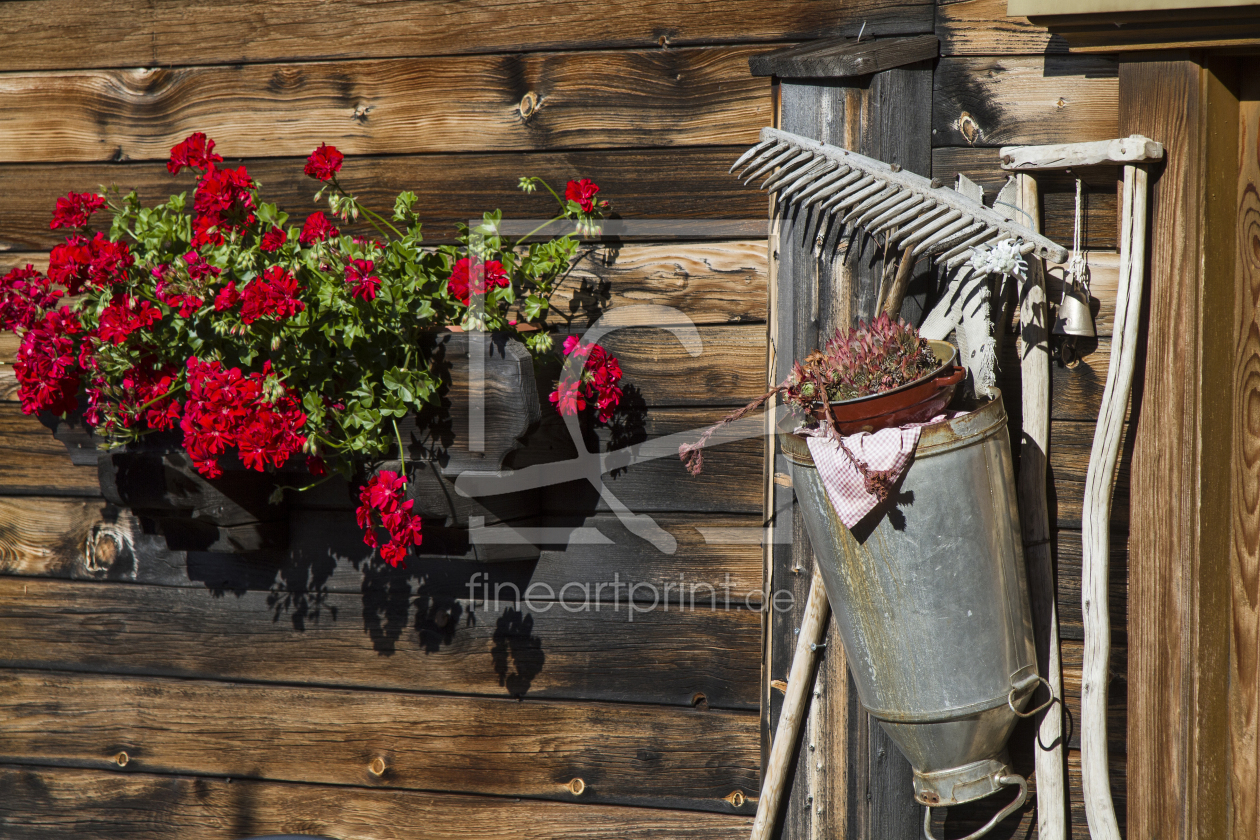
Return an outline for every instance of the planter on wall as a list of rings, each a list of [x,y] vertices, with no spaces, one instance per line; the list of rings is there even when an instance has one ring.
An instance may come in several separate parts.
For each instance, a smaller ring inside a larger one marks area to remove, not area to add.
[[[443,528],[466,528],[475,516],[490,521],[504,521],[532,516],[539,511],[539,495],[535,492],[490,497],[485,502],[460,496],[454,489],[454,479],[467,469],[497,471],[541,414],[531,355],[523,345],[505,335],[440,332],[430,338],[429,352],[447,385],[440,394],[440,406],[398,421],[411,471],[410,492],[417,514]],[[198,473],[183,450],[178,433],[154,434],[144,442],[101,453],[95,446],[100,442],[79,424],[61,420],[50,422],[55,437],[66,445],[74,464],[97,465],[103,495],[110,503],[128,508],[154,523],[171,549],[236,553],[286,549],[288,542],[288,514],[292,491],[277,505],[268,502],[277,485],[300,486],[312,481],[297,457],[292,466],[270,474],[249,470],[231,453],[222,460],[223,476],[211,480]],[[321,493],[321,501],[335,505],[346,503],[337,482],[328,482],[332,496]],[[470,421],[478,409],[482,413],[480,446],[470,440]],[[475,368],[484,370],[484,388],[470,388],[478,379]],[[470,365],[469,346],[481,357],[481,365]],[[515,559],[523,554],[519,549],[496,552]],[[385,463],[383,468],[399,469],[397,460]]]

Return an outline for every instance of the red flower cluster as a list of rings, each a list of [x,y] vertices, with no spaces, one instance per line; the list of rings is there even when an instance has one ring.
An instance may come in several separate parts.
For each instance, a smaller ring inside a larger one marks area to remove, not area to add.
[[[166,167],[171,174],[178,174],[184,166],[203,171],[212,168],[214,163],[223,161],[222,157],[213,151],[215,143],[202,132],[197,131],[171,149],[171,155]]]
[[[94,377],[87,388],[88,406],[84,416],[88,423],[107,432],[119,425],[129,428],[144,420],[150,428],[161,430],[173,429],[180,419],[180,403],[168,396],[178,371],[171,366],[157,367],[152,357],[148,357],[125,373],[118,385],[112,385],[103,377]]]
[[[599,186],[595,184],[588,178],[583,178],[577,181],[571,180],[566,184],[565,196],[566,200],[573,201],[579,204],[582,210],[588,214],[595,210],[594,197],[600,190]]]
[[[304,167],[304,174],[310,177],[327,182],[341,169],[344,156],[334,147],[321,143],[320,147],[313,151],[309,157]]]
[[[65,197],[57,198],[56,207],[50,225],[50,229],[65,228],[78,228],[85,227],[93,213],[105,206],[106,202],[104,197],[98,194],[69,192]]]
[[[187,319],[205,303],[205,294],[211,282],[221,274],[221,269],[209,264],[197,251],[190,251],[182,257],[184,265],[180,271],[174,267],[158,266],[151,272],[157,280],[155,287],[155,293],[159,300],[171,307],[178,307],[180,316]],[[186,279],[181,276],[187,274]]]
[[[137,330],[145,329],[162,318],[162,311],[146,300],[138,299],[126,294],[122,294],[114,297],[110,303],[101,313],[97,330],[100,339],[117,345],[124,343],[128,337]]]
[[[216,169],[210,165],[198,181],[194,197],[193,247],[198,248],[208,244],[216,246],[224,243],[224,234],[234,232],[244,233],[256,219],[253,211],[255,207],[253,191],[255,185],[243,165],[237,169]]]
[[[281,228],[273,226],[270,230],[261,237],[259,248],[262,252],[272,253],[278,250],[284,245],[287,240],[287,234]]]
[[[370,273],[376,268],[372,260],[355,259],[346,267],[345,280],[352,287],[350,296],[369,301],[374,299],[380,284],[380,278]]]
[[[623,393],[618,384],[622,376],[618,360],[598,345],[581,342],[576,336],[569,336],[564,342],[564,353],[568,357],[584,360],[582,371],[577,381],[563,376],[550,398],[562,415],[574,415],[585,408],[589,400],[596,405],[598,421],[606,423],[610,421]]]
[[[305,309],[305,303],[296,297],[302,290],[293,274],[280,266],[271,266],[247,284],[240,294],[242,322],[247,325],[265,317],[272,316],[278,320],[291,317]],[[230,284],[219,295],[220,299],[226,301],[236,294],[234,284]],[[216,300],[216,310],[220,310],[220,300]]]
[[[29,329],[38,321],[43,311],[52,308],[62,295],[62,291],[51,289],[49,279],[34,269],[33,264],[14,268],[0,279],[0,329],[13,332]]]
[[[358,524],[364,531],[364,543],[374,548],[379,548],[381,557],[392,566],[405,565],[404,559],[410,546],[422,544],[421,517],[411,513],[413,500],[405,500],[405,478],[391,471],[381,471],[372,477],[360,492],[360,505],[355,513]],[[389,532],[390,540],[382,546],[376,532],[379,520],[379,527],[383,527]]]
[[[299,243],[306,246],[310,246],[316,242],[323,241],[331,237],[338,236],[340,232],[322,212],[316,212],[307,217],[299,237]]]
[[[65,242],[55,247],[51,253],[48,276],[52,281],[65,287],[71,295],[77,295],[87,284],[102,288],[126,281],[127,271],[134,264],[134,260],[125,242],[111,242],[103,233],[98,232],[91,240],[77,235],[68,237]]]
[[[509,286],[510,281],[500,261],[475,261],[469,258],[462,258],[454,264],[448,283],[449,292],[467,306],[472,294],[484,294],[490,289]]]
[[[236,447],[245,466],[262,472],[268,464],[279,467],[304,446],[306,438],[297,432],[307,421],[298,399],[279,381],[273,377],[270,362],[265,363],[262,372],[246,375],[238,368],[225,369],[220,361],[200,361],[194,357],[187,362],[188,395],[180,424],[184,434],[184,447],[202,475],[213,478],[222,474],[216,460],[229,448]]]
[[[63,415],[77,409],[76,395],[79,387],[79,370],[76,363],[76,340],[72,337],[82,332],[77,314],[64,306],[59,309],[47,311],[38,322],[24,333],[14,364],[14,369],[19,385],[19,398],[23,413],[34,414],[44,410]]]

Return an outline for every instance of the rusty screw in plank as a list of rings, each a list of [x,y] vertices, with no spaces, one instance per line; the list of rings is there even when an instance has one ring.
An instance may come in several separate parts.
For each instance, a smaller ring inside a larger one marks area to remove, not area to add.
[[[579,777],[575,777],[570,781],[566,787],[574,796],[580,796],[585,790],[585,782]]]
[[[373,760],[369,766],[369,771],[374,775],[379,777],[385,772],[386,768],[385,762],[382,757],[378,757]]]
[[[120,767],[125,767],[129,761],[129,757],[126,751],[120,751],[114,758],[115,763]]]

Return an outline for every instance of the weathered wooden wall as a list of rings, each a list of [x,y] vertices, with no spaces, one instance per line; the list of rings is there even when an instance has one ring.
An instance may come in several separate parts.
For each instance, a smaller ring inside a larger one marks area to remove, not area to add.
[[[598,527],[610,543],[550,546],[539,560],[487,565],[429,554],[399,572],[381,566],[360,542],[347,495],[327,494],[295,511],[291,550],[270,561],[172,550],[132,515],[104,504],[93,468],[76,467],[45,427],[19,413],[8,367],[0,368],[0,836],[19,838],[229,838],[292,830],[365,840],[412,837],[741,837],[756,806],[762,733],[758,694],[764,617],[744,596],[762,586],[760,441],[729,444],[707,456],[705,477],[690,480],[673,457],[634,463],[609,485],[633,511],[650,514],[679,540],[674,555],[656,551],[575,484],[546,493],[547,525]],[[747,57],[773,47],[829,35],[939,33],[943,46],[935,74],[932,174],[998,185],[997,145],[1108,138],[1116,133],[1116,64],[1105,56],[1069,57],[1042,31],[1006,17],[1004,0],[943,4],[846,0],[769,4],[748,1],[522,4],[284,0],[276,2],[0,2],[0,248],[0,266],[43,261],[57,238],[46,226],[54,199],[67,191],[113,182],[153,199],[190,186],[162,168],[169,146],[193,129],[206,131],[292,214],[316,209],[301,160],[322,141],[348,153],[343,182],[376,207],[401,188],[416,191],[428,231],[437,238],[486,208],[533,216],[541,205],[514,189],[519,175],[593,178],[624,219],[766,219],[766,199],[725,174],[731,161],[772,119],[772,86],[748,74]],[[696,359],[651,325],[620,333],[608,343],[643,398],[648,437],[700,428],[760,392],[765,375],[767,265],[764,238],[684,238],[624,244],[582,264],[583,275],[610,282],[611,306],[653,302],[676,307],[699,325],[705,351]],[[1052,465],[1066,687],[1079,688],[1079,525],[1085,465],[1107,359],[1115,264],[1100,256],[1093,289],[1102,302],[1099,345],[1075,368],[1054,370]],[[695,609],[640,601],[632,623],[625,604],[571,612],[548,598],[489,611],[467,588],[478,571],[496,586],[580,582],[707,583],[719,588],[716,609],[702,587]],[[1113,760],[1124,813],[1124,537],[1116,539]],[[1115,173],[1091,173],[1087,241],[1096,249],[1115,249]],[[1046,233],[1071,241],[1071,178],[1043,178]],[[563,429],[545,419],[525,460],[572,457]],[[996,836],[1028,837],[1036,821],[1028,814]],[[1125,534],[1127,478],[1122,470],[1116,527]],[[959,832],[984,809],[949,815],[949,832]],[[1085,836],[1074,774],[1073,832]]]

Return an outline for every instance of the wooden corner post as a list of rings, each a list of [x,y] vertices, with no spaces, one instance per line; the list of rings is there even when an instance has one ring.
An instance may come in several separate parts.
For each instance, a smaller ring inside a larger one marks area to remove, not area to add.
[[[776,76],[780,99],[778,128],[858,152],[930,176],[932,73],[940,42],[933,35],[913,37],[819,42],[754,58],[749,62],[754,74]],[[911,767],[876,721],[861,711],[833,620],[813,679],[812,706],[796,746],[797,756],[775,836],[788,840],[841,837],[851,840],[917,840],[922,830],[922,809],[913,799]],[[787,377],[794,359],[802,358],[835,331],[874,317],[882,278],[892,283],[900,254],[885,254],[868,236],[842,231],[835,248],[819,249],[812,219],[777,210],[771,224],[771,379],[776,383]],[[767,517],[773,536],[767,546],[768,619],[762,694],[769,712],[763,716],[763,745],[768,745],[781,711],[783,693],[776,688],[786,683],[815,562],[793,498],[788,465],[776,447],[768,465]],[[911,279],[903,313],[918,317],[923,298],[915,292],[928,267],[925,262]],[[774,592],[793,592],[794,608],[776,610]]]

